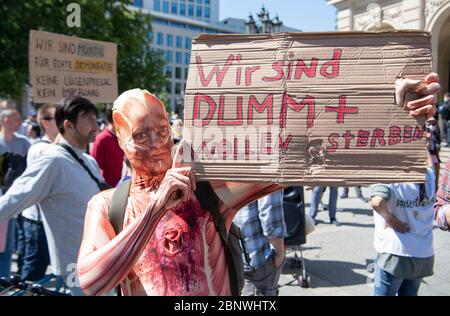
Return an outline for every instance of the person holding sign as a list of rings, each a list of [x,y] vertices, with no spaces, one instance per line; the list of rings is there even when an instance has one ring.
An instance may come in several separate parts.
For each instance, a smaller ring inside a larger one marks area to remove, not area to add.
[[[119,142],[132,166],[132,180],[126,197],[121,220],[110,222],[110,211],[114,190],[106,190],[94,196],[89,203],[86,214],[84,232],[77,265],[81,289],[88,295],[102,295],[120,285],[121,295],[240,295],[240,290],[232,280],[234,266],[227,261],[226,253],[229,248],[222,240],[207,204],[199,201],[207,195],[215,209],[219,210],[223,223],[228,233],[234,217],[239,209],[263,196],[282,189],[281,185],[270,183],[241,183],[221,181],[197,182],[190,166],[183,165],[183,153],[190,157],[190,152],[180,145],[173,159],[171,154],[173,143],[170,133],[169,119],[162,103],[156,96],[144,90],[136,89],[124,92],[114,103],[113,118]],[[421,82],[404,79],[398,82],[396,92],[397,102],[414,116],[434,115],[435,87],[439,77],[435,73],[427,76],[419,99],[404,103],[406,91],[415,89]]]
[[[428,153],[428,165],[425,184],[409,183],[378,184],[373,186],[371,190],[371,205],[374,209],[375,231],[374,245],[377,252],[375,263],[374,292],[375,296],[417,296],[422,279],[433,274],[434,259],[433,240],[433,221],[434,215],[433,206],[435,194],[435,178],[431,156]]]

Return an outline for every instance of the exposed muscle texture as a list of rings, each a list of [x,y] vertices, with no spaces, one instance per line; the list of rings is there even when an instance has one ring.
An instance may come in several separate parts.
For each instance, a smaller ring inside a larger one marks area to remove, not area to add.
[[[226,226],[228,230],[236,212],[229,214],[230,211],[239,209],[253,201],[273,192],[283,189],[282,185],[275,184],[253,183],[227,182],[219,181],[212,181],[211,185],[221,201],[225,201],[226,206],[222,207],[221,210],[222,214],[226,220]]]
[[[202,208],[194,196],[186,202],[181,203],[172,209],[164,211],[154,209],[154,199],[144,192],[133,187],[128,201],[123,231],[116,237],[113,229],[108,220],[107,211],[112,194],[112,190],[98,194],[90,203],[85,225],[85,233],[79,258],[78,269],[81,286],[89,295],[101,295],[116,287],[119,281],[124,295],[231,295],[222,242],[210,214]]]
[[[104,191],[92,198],[88,206],[82,243],[77,266],[81,288],[89,295],[101,295],[113,289],[119,284],[123,295],[232,295],[231,291],[226,257],[222,241],[209,211],[203,209],[195,196],[195,178],[190,168],[179,165],[177,159],[172,160],[171,151],[173,143],[169,133],[170,127],[163,105],[156,97],[144,90],[134,89],[121,95],[114,104],[113,116],[118,140],[132,167],[132,182],[124,217],[123,229],[117,236],[108,218],[108,213],[114,190]],[[261,196],[272,192],[281,188],[273,185],[238,184],[234,183],[217,182],[212,185],[219,198],[219,208],[228,231],[237,209]]]

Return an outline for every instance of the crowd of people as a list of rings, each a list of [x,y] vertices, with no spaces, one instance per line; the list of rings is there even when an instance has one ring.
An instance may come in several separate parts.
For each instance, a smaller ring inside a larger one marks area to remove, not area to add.
[[[168,116],[161,101],[154,95],[140,88],[124,92],[102,115],[106,124],[98,125],[98,108],[87,99],[80,97],[65,100],[62,105],[43,104],[23,122],[18,111],[4,108],[0,113],[1,196],[0,201],[0,277],[10,277],[13,251],[17,253],[17,273],[23,281],[35,281],[43,278],[50,264],[54,274],[67,281],[72,271],[67,267],[76,266],[77,282],[69,287],[73,295],[238,295],[278,295],[278,281],[286,260],[283,239],[287,235],[283,212],[283,186],[274,184],[234,183],[224,181],[196,182],[194,174],[181,158],[186,147],[183,141],[183,121],[176,115]],[[429,158],[426,184],[380,184],[372,186],[370,198],[363,197],[361,187],[355,187],[356,197],[374,208],[376,262],[375,295],[417,295],[421,280],[433,273],[434,254],[432,240],[432,229],[435,218],[442,230],[447,230],[450,219],[450,202],[448,176],[450,160],[443,173],[438,193],[440,132],[434,115],[434,106],[427,95],[416,101],[412,101],[404,106],[413,116],[428,115],[427,128]],[[238,227],[245,281],[241,286],[232,279],[239,279],[239,270],[230,263],[233,255],[231,242],[227,237],[233,225]],[[338,187],[329,187],[329,223],[339,226],[337,214]],[[325,187],[313,187],[309,214],[314,224]],[[425,79],[430,96],[437,93],[438,76],[432,73]],[[442,116],[450,98],[446,93],[444,103],[437,108]],[[349,198],[349,189],[345,187],[340,198]],[[410,81],[398,89],[411,89]],[[173,157],[173,146],[178,146]]]

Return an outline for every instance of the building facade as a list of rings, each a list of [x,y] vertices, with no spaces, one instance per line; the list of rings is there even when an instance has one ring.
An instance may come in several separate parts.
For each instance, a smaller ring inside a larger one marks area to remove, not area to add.
[[[375,31],[401,29],[411,29],[432,32],[433,71],[440,73],[442,88],[441,97],[444,92],[450,92],[450,0],[349,0],[327,0],[327,4],[337,7],[336,28],[337,31]]]
[[[135,9],[141,10],[152,15],[152,33],[150,37],[152,42],[152,48],[162,52],[166,60],[167,64],[165,68],[165,72],[169,80],[166,90],[169,96],[169,106],[172,112],[178,112],[181,116],[184,100],[184,93],[190,60],[190,54],[192,39],[199,34],[204,33],[233,33],[233,31],[228,29],[219,23],[219,0],[135,0],[133,4]]]
[[[153,48],[163,53],[167,63],[165,70],[166,74],[169,79],[169,83],[166,89],[169,95],[169,103],[171,111],[180,113],[178,114],[183,116],[184,100],[184,92],[188,75],[192,39],[202,33],[225,33],[246,33],[248,29],[245,19],[228,18],[221,21],[219,19],[219,0],[133,0],[134,8],[151,14],[152,18],[152,30],[151,39]],[[296,31],[295,29],[286,27],[280,25],[280,31]],[[270,18],[268,12],[266,18]],[[279,21],[277,17],[275,20]]]

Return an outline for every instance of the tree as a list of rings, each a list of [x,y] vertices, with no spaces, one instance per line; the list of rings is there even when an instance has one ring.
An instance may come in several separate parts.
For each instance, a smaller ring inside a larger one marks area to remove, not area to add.
[[[9,0],[1,0],[0,8],[0,96],[5,97],[17,98],[22,94],[23,88],[28,81],[28,55],[29,33],[32,29],[76,36],[90,39],[114,42],[118,44],[118,57],[117,61],[119,93],[132,88],[144,88],[155,93],[161,92],[166,85],[167,79],[163,71],[165,62],[161,54],[151,49],[149,37],[151,33],[151,19],[149,15],[130,8],[131,0],[77,0],[81,8],[81,27],[69,27],[66,21],[71,12],[67,10],[67,6],[74,1],[66,0],[29,0],[25,1]]]
[[[170,114],[170,109],[169,94],[165,91],[161,92],[163,93],[158,94],[158,98],[161,100],[164,105],[165,109],[168,114]]]

